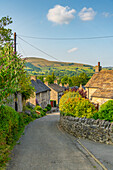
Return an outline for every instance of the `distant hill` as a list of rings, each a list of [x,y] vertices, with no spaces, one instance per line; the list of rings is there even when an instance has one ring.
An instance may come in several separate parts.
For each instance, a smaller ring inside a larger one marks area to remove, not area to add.
[[[65,75],[72,76],[80,74],[81,72],[85,72],[88,76],[92,76],[94,72],[94,67],[90,65],[78,63],[64,62],[51,61],[41,58],[32,57],[28,57],[26,60],[26,69],[30,74],[35,75],[42,75],[46,76],[47,75],[51,75],[53,71],[54,72],[56,76],[63,77]]]
[[[31,57],[27,57],[26,62],[32,63],[34,66],[39,67],[49,67],[53,66],[51,67],[55,66],[54,67],[69,66],[73,66],[80,67],[84,66],[89,67],[93,67],[90,65],[77,63],[65,62],[51,61],[41,58]]]

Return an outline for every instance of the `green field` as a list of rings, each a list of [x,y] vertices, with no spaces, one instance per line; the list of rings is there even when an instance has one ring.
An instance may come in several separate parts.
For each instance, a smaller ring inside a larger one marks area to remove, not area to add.
[[[64,62],[49,61],[41,58],[30,57],[28,58],[27,58],[26,62],[25,66],[26,65],[25,69],[32,75],[38,75],[36,76],[42,75],[44,76],[51,75],[53,71],[55,75],[59,77],[64,77],[62,76],[68,75],[69,77],[78,75],[83,72],[85,72],[88,76],[92,76],[94,74],[94,70],[95,70],[93,66],[85,64],[74,63]]]

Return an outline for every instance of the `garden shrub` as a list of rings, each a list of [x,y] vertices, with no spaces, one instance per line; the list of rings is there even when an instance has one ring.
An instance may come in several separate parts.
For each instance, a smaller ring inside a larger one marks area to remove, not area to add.
[[[40,110],[38,111],[43,110],[41,106],[37,105],[37,107],[36,105],[34,109],[36,110]]]
[[[45,113],[43,110],[40,111],[41,117],[46,115],[46,111]]]
[[[46,113],[48,111],[47,108],[45,108],[42,110]]]
[[[59,109],[61,113],[61,114],[69,116],[80,117],[84,117],[91,118],[94,114],[96,111],[95,107],[94,106],[88,99],[82,98],[80,94],[77,92],[69,92],[65,94],[61,97],[59,105]]]
[[[100,106],[100,110],[96,113],[94,114],[93,118],[95,119],[99,119],[109,121],[113,121],[113,100],[110,100],[106,102]]]
[[[51,109],[51,104],[48,104],[46,108],[47,108],[48,111],[52,110]]]

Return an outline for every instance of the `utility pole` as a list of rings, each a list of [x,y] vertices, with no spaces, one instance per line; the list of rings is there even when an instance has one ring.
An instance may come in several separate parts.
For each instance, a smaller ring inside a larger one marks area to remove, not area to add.
[[[16,32],[14,32],[14,51],[16,54]]]
[[[15,93],[15,110],[18,111],[18,104],[17,99],[18,101],[17,96],[17,90]],[[16,54],[16,32],[14,32],[14,51]],[[16,73],[16,70],[15,71]]]

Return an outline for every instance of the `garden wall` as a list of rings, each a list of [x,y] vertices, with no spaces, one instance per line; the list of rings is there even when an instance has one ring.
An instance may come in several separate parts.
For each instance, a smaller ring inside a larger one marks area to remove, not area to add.
[[[100,142],[102,143],[113,144],[113,122],[111,123],[107,121],[103,120],[97,120],[85,118],[81,118],[68,116],[64,116],[60,115],[60,124],[63,129],[69,133],[75,136],[75,137],[86,138],[91,140]]]

